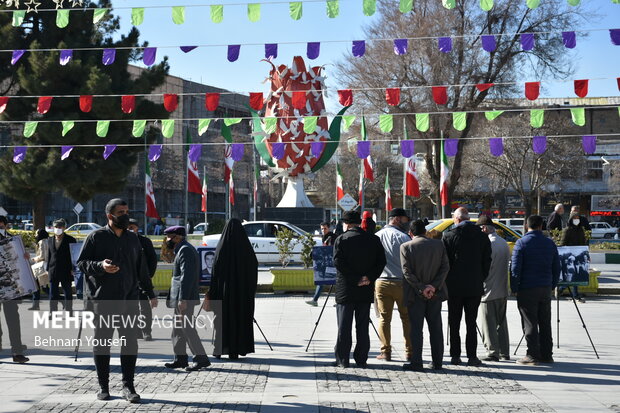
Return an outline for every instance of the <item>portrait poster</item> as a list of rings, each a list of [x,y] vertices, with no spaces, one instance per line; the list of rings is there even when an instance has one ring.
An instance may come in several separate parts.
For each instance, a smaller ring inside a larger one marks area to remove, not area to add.
[[[14,236],[0,240],[0,300],[9,300],[25,296],[33,293],[38,288],[29,262],[25,257],[26,252],[20,236]]]
[[[585,246],[571,246],[569,247],[558,247],[558,251],[560,260],[560,275],[559,286],[587,286],[589,283],[589,261],[590,263],[589,247]]]
[[[334,285],[336,282],[336,269],[333,262],[333,246],[315,246],[312,250],[313,267],[314,275],[314,281],[315,285]]]
[[[200,277],[200,286],[209,286],[211,282],[215,257],[215,248],[199,247],[197,250],[199,254],[201,266]]]

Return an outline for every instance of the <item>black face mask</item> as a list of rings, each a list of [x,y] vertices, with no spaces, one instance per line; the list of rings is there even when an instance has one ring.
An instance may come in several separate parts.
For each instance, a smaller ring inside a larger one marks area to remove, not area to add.
[[[175,240],[167,240],[166,243],[166,245],[169,250],[173,250],[175,248],[176,244],[174,241]]]
[[[130,219],[128,214],[123,214],[125,215],[117,216],[113,216],[113,222],[116,227],[124,230],[128,228]]]

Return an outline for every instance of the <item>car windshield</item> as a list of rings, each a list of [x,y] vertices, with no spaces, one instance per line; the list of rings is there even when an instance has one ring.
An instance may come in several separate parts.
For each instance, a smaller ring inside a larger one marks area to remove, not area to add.
[[[287,224],[287,226],[291,229],[295,231],[301,235],[305,234],[308,232],[292,224]]]
[[[442,223],[444,222],[442,220],[438,220],[430,223],[426,226],[426,230],[429,231],[433,229]]]

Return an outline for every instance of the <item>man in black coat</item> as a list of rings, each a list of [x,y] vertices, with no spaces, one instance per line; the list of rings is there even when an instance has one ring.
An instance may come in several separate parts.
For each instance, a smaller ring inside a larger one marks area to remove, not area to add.
[[[94,339],[97,343],[93,347],[96,370],[101,391],[96,395],[99,400],[109,400],[110,341],[114,334],[114,330],[118,328],[123,389],[123,395],[130,403],[137,403],[141,400],[134,387],[134,378],[138,347],[137,340],[140,325],[138,304],[140,289],[146,292],[151,301],[152,308],[157,306],[157,299],[154,294],[152,284],[138,237],[127,230],[129,223],[129,210],[126,201],[117,198],[109,201],[105,208],[108,225],[90,233],[83,245],[77,264],[79,268],[84,274],[85,281],[86,309],[95,313]],[[119,323],[118,319],[125,320]]]
[[[139,227],[137,219],[130,218],[129,223],[128,230],[133,233],[137,234],[139,240],[146,260],[149,276],[152,279],[156,272],[158,259],[152,241],[146,236],[139,234]],[[141,289],[140,294],[139,308],[140,306],[140,314],[144,317],[145,325],[142,329],[142,336],[145,341],[152,341],[152,323],[153,319],[152,312],[148,295],[143,291]]]
[[[564,214],[564,208],[563,204],[557,204],[554,208],[554,212],[549,215],[546,226],[548,231],[557,230],[562,230],[564,226],[562,219],[562,215]]]
[[[475,225],[470,221],[467,209],[462,207],[455,210],[453,218],[455,227],[443,234],[443,242],[447,252],[450,268],[446,281],[447,288],[449,292],[448,305],[448,322],[450,330],[450,354],[452,364],[457,365],[461,364],[461,341],[459,331],[463,312],[465,313],[466,331],[466,351],[468,359],[467,366],[478,366],[483,364],[477,356],[477,338],[476,321],[478,310],[484,290],[483,284],[489,273],[491,262],[491,244],[487,235],[482,232],[479,226]]]
[[[66,221],[61,218],[53,221],[54,231],[54,236],[47,239],[48,245],[48,253],[46,259],[48,270],[50,285],[50,311],[49,318],[51,319],[53,312],[58,310],[58,302],[60,298],[60,286],[64,294],[64,306],[65,310],[72,314],[72,305],[73,301],[72,296],[73,270],[73,265],[71,257],[70,244],[77,242],[75,238],[69,235],[64,233],[66,226]]]
[[[370,320],[370,307],[374,297],[374,282],[381,274],[386,264],[386,259],[383,247],[378,237],[365,231],[360,228],[361,221],[360,214],[355,211],[348,211],[342,217],[344,234],[337,238],[334,244],[334,264],[337,270],[336,289],[336,294],[338,329],[338,335],[335,349],[336,361],[335,365],[341,367],[349,367],[349,360],[352,343],[352,324],[354,316],[356,323],[356,344],[354,352],[354,358],[358,367],[366,368],[370,344],[370,340],[368,331]]]

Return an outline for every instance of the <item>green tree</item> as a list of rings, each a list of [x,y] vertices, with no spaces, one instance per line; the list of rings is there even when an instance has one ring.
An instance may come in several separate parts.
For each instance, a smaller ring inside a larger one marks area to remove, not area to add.
[[[91,113],[80,112],[77,98],[55,98],[48,113],[41,115],[36,112],[37,98],[11,99],[3,116],[4,120],[17,121],[35,120],[56,122],[39,124],[36,132],[31,138],[24,138],[21,128],[12,128],[12,143],[16,145],[76,145],[69,158],[61,162],[59,147],[29,148],[25,160],[19,164],[12,163],[12,149],[0,157],[0,175],[12,178],[0,180],[0,190],[14,198],[32,202],[35,228],[44,225],[47,194],[55,190],[63,190],[66,196],[80,202],[88,201],[96,193],[121,191],[125,186],[127,176],[143,151],[142,147],[120,147],[105,161],[102,147],[88,147],[87,145],[146,143],[154,141],[159,131],[153,128],[149,129],[142,138],[134,138],[131,134],[132,122],[111,122],[106,138],[96,136],[95,122],[76,122],[74,128],[65,137],[61,135],[61,120],[97,120],[167,118],[168,114],[161,105],[144,98],[137,97],[135,111],[129,115],[121,112],[120,97],[94,98]],[[169,69],[167,59],[136,76],[129,75],[128,64],[142,58],[141,50],[117,50],[115,63],[105,66],[101,63],[101,51],[75,51],[72,60],[65,66],[59,65],[59,52],[28,53],[16,64],[17,70],[5,67],[0,69],[0,83],[12,85],[8,89],[0,90],[3,94],[29,96],[69,95],[147,94],[163,83]],[[125,35],[113,37],[119,30],[119,19],[110,12],[97,24],[93,24],[93,11],[74,11],[69,25],[63,29],[56,27],[55,13],[29,13],[20,29],[11,27],[6,17],[2,16],[0,31],[3,35],[0,40],[2,50],[19,44],[25,49],[73,49],[87,47],[127,47],[132,48],[148,45],[139,43],[139,31],[134,28]],[[98,1],[88,7],[111,7],[110,1]],[[41,8],[54,8],[54,2],[42,1]],[[11,33],[11,37],[5,39],[4,33]]]

